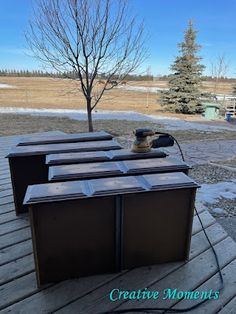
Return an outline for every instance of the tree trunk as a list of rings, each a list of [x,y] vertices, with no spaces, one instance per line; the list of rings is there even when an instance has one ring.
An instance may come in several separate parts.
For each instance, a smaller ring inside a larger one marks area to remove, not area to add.
[[[88,126],[89,132],[93,132],[94,131],[93,126],[92,116],[91,103],[91,98],[87,98],[87,112],[88,122]]]

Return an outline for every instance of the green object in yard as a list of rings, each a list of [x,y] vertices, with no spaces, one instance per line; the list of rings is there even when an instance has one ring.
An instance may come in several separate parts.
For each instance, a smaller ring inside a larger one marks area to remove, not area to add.
[[[218,104],[214,103],[204,103],[205,111],[203,114],[204,117],[209,120],[213,119],[217,119],[219,116],[219,110],[220,106]]]

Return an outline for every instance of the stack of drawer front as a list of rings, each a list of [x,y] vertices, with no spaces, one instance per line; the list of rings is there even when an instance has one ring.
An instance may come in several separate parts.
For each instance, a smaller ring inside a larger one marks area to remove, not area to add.
[[[78,181],[73,181],[35,185],[28,188],[24,204],[29,207],[38,283],[39,285],[81,276],[118,271],[139,266],[182,260],[187,260],[189,252],[195,195],[197,184],[183,173],[179,172],[173,173],[150,174],[139,176],[119,177]]]
[[[48,168],[46,164],[46,155],[51,154],[70,152],[82,152],[102,150],[113,150],[122,148],[120,144],[113,140],[111,135],[105,132],[98,132],[84,135],[82,134],[65,134],[42,137],[37,136],[30,138],[20,140],[19,145],[12,148],[6,157],[8,158],[10,168],[16,214],[20,214],[28,210],[23,204],[23,200],[28,185],[47,182],[48,174]]]

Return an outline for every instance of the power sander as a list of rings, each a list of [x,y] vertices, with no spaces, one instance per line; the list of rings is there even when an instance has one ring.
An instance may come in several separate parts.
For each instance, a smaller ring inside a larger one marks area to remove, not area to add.
[[[151,151],[152,148],[156,148],[173,146],[174,144],[175,139],[170,134],[151,130],[152,129],[146,128],[140,128],[133,131],[136,138],[132,146],[132,152],[139,153],[143,153]],[[149,136],[153,136],[157,134],[161,134],[156,138],[149,141],[148,138]]]

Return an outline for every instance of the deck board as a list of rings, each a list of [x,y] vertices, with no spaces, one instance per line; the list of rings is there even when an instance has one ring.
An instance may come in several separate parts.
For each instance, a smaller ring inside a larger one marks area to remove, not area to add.
[[[8,222],[7,222],[1,225],[0,232],[0,236],[11,232],[14,231],[24,228],[29,226],[29,222],[28,218],[24,218],[23,220],[22,218],[20,219],[15,220]]]
[[[0,224],[12,221],[13,220],[20,219],[20,217],[18,217],[15,215],[15,211],[11,211],[0,215]]]
[[[9,203],[3,205],[2,203],[0,206],[0,214],[9,213],[7,212],[15,211],[15,207],[13,202]]]
[[[5,236],[0,236],[0,250],[5,248],[22,242],[26,240],[31,239],[31,231],[29,227],[21,229],[20,229],[4,235]],[[21,247],[21,245],[18,246]]]
[[[16,260],[32,253],[32,243],[31,239],[27,239],[29,240],[22,241],[20,244],[20,246],[18,243],[7,247],[3,249],[1,249],[0,254],[0,266],[5,264]],[[1,304],[1,300],[0,302]]]
[[[8,170],[3,170],[5,171],[1,171],[1,179],[4,179],[2,180],[10,178],[10,176],[8,172]]]
[[[17,278],[32,272],[34,272],[34,265],[33,256],[34,255],[30,254],[17,259],[13,261],[1,266],[0,269],[0,285],[2,285],[14,280]]]
[[[32,250],[31,233],[27,214],[19,216],[15,215],[8,161],[4,158],[9,147],[18,140],[16,136],[0,138],[0,145],[5,147],[0,153],[0,314],[7,313],[32,313],[39,314],[43,313],[96,314],[100,311],[111,310],[117,307],[121,308],[147,306],[173,306],[177,308],[182,308],[196,303],[196,300],[185,302],[187,301],[172,300],[168,301],[160,300],[154,303],[149,302],[128,302],[112,303],[108,297],[110,291],[116,287],[126,290],[142,289],[147,287],[151,290],[161,290],[168,287],[178,287],[178,289],[199,290],[217,288],[219,281],[214,258],[212,252],[203,232],[197,216],[194,217],[190,256],[189,262],[178,262],[139,268],[120,273],[80,278],[46,286],[41,289],[37,289]],[[220,295],[219,300],[212,300],[190,313],[208,313],[233,314],[236,304],[236,244],[225,231],[208,212],[201,209],[199,213],[209,237],[217,251],[226,282],[225,288]]]
[[[2,191],[0,191],[0,198],[8,196],[12,196],[13,194],[12,188],[7,189]]]
[[[0,178],[0,189],[2,185],[3,187],[3,185],[11,183],[11,179],[9,178],[5,178],[1,180]]]
[[[0,202],[0,206],[6,204],[13,202],[13,195],[9,195],[11,196],[5,196],[1,197]]]
[[[226,304],[218,313],[221,314],[235,314],[236,304],[236,297],[233,298],[233,299],[229,301],[230,302]]]
[[[236,260],[234,259],[231,263],[227,264],[223,269],[223,274],[224,280],[228,283],[226,284],[224,289],[220,292],[219,299],[215,300],[211,300],[204,305],[194,310],[194,314],[208,314],[209,312],[209,308],[212,312],[210,313],[216,313],[220,310],[221,310],[223,304],[229,302],[235,295],[235,279],[233,275],[234,274],[236,273]],[[217,290],[217,289],[220,285],[219,275],[215,273],[215,275],[198,287],[198,290],[203,291],[212,289]],[[193,305],[195,303],[194,302],[190,300],[189,302],[183,301],[179,302],[178,306],[174,307],[177,308],[182,308]],[[192,313],[189,311],[185,313]],[[235,309],[234,307],[234,312],[232,313],[235,313]],[[228,312],[224,312],[228,314],[230,313]]]
[[[11,182],[0,186],[0,191],[2,191],[12,189],[12,185]]]

